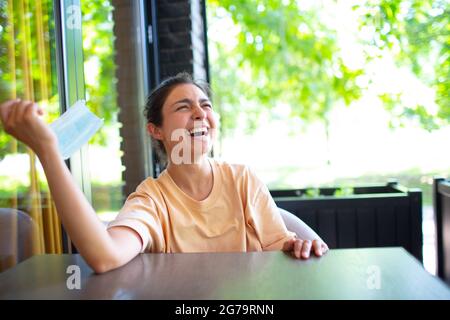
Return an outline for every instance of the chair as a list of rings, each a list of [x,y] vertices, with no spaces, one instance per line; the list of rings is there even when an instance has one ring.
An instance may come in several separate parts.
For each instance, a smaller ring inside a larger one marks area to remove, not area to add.
[[[33,239],[37,226],[30,216],[22,211],[10,208],[0,208],[0,272],[5,270],[26,259],[33,255]]]
[[[280,208],[279,207],[279,211],[288,230],[296,233],[297,237],[301,239],[308,239],[310,240],[319,239],[323,241],[319,235],[299,218],[290,212],[284,209]]]
[[[450,180],[446,180],[442,178],[433,178],[433,203],[436,225],[437,247],[437,266],[438,276],[443,279],[446,283],[450,285]]]

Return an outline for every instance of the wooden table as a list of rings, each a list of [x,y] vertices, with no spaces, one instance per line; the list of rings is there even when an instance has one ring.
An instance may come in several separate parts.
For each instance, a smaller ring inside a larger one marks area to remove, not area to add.
[[[420,263],[402,248],[370,248],[366,249],[346,249],[332,250],[321,258],[311,258],[307,260],[297,260],[282,252],[222,253],[168,254],[142,254],[123,267],[101,275],[95,275],[79,255],[45,255],[35,256],[0,274],[0,299],[258,299],[450,299],[450,290],[445,283],[425,271]],[[68,289],[67,283],[76,285],[73,277],[76,273],[67,273],[67,269],[71,264],[79,267],[80,289]]]

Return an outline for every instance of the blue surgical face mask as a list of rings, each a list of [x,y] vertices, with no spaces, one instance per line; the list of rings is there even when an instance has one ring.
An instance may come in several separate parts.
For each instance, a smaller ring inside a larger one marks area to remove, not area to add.
[[[50,128],[55,132],[58,140],[58,146],[60,153],[64,160],[69,158],[85,144],[89,141],[89,140],[98,130],[103,124],[103,119],[99,118],[91,112],[89,110],[86,106],[84,100],[79,100],[54,122],[50,124]]]

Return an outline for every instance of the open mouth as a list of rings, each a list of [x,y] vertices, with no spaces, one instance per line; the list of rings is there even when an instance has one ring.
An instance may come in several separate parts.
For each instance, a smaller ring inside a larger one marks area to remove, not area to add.
[[[208,128],[204,127],[198,127],[200,128],[195,128],[191,130],[189,130],[189,135],[190,133],[191,137],[203,136],[207,134],[208,132]]]

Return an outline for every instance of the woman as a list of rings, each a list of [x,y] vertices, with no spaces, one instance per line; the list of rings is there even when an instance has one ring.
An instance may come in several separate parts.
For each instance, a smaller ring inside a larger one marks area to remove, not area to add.
[[[10,100],[0,105],[0,117],[6,132],[29,146],[41,161],[58,213],[67,232],[80,253],[95,272],[102,273],[124,265],[141,252],[232,252],[274,250],[290,251],[297,258],[308,258],[311,250],[319,257],[329,249],[321,239],[297,239],[294,233],[288,231],[265,185],[245,166],[233,165],[208,158],[215,136],[217,125],[209,97],[208,87],[195,82],[188,74],[182,73],[166,80],[150,95],[146,108],[148,124],[147,129],[162,155],[167,157],[167,167],[157,179],[149,178],[142,182],[128,198],[116,219],[105,228],[92,207],[74,182],[70,173],[58,152],[56,136],[40,117],[44,112],[38,105],[30,101]]]

